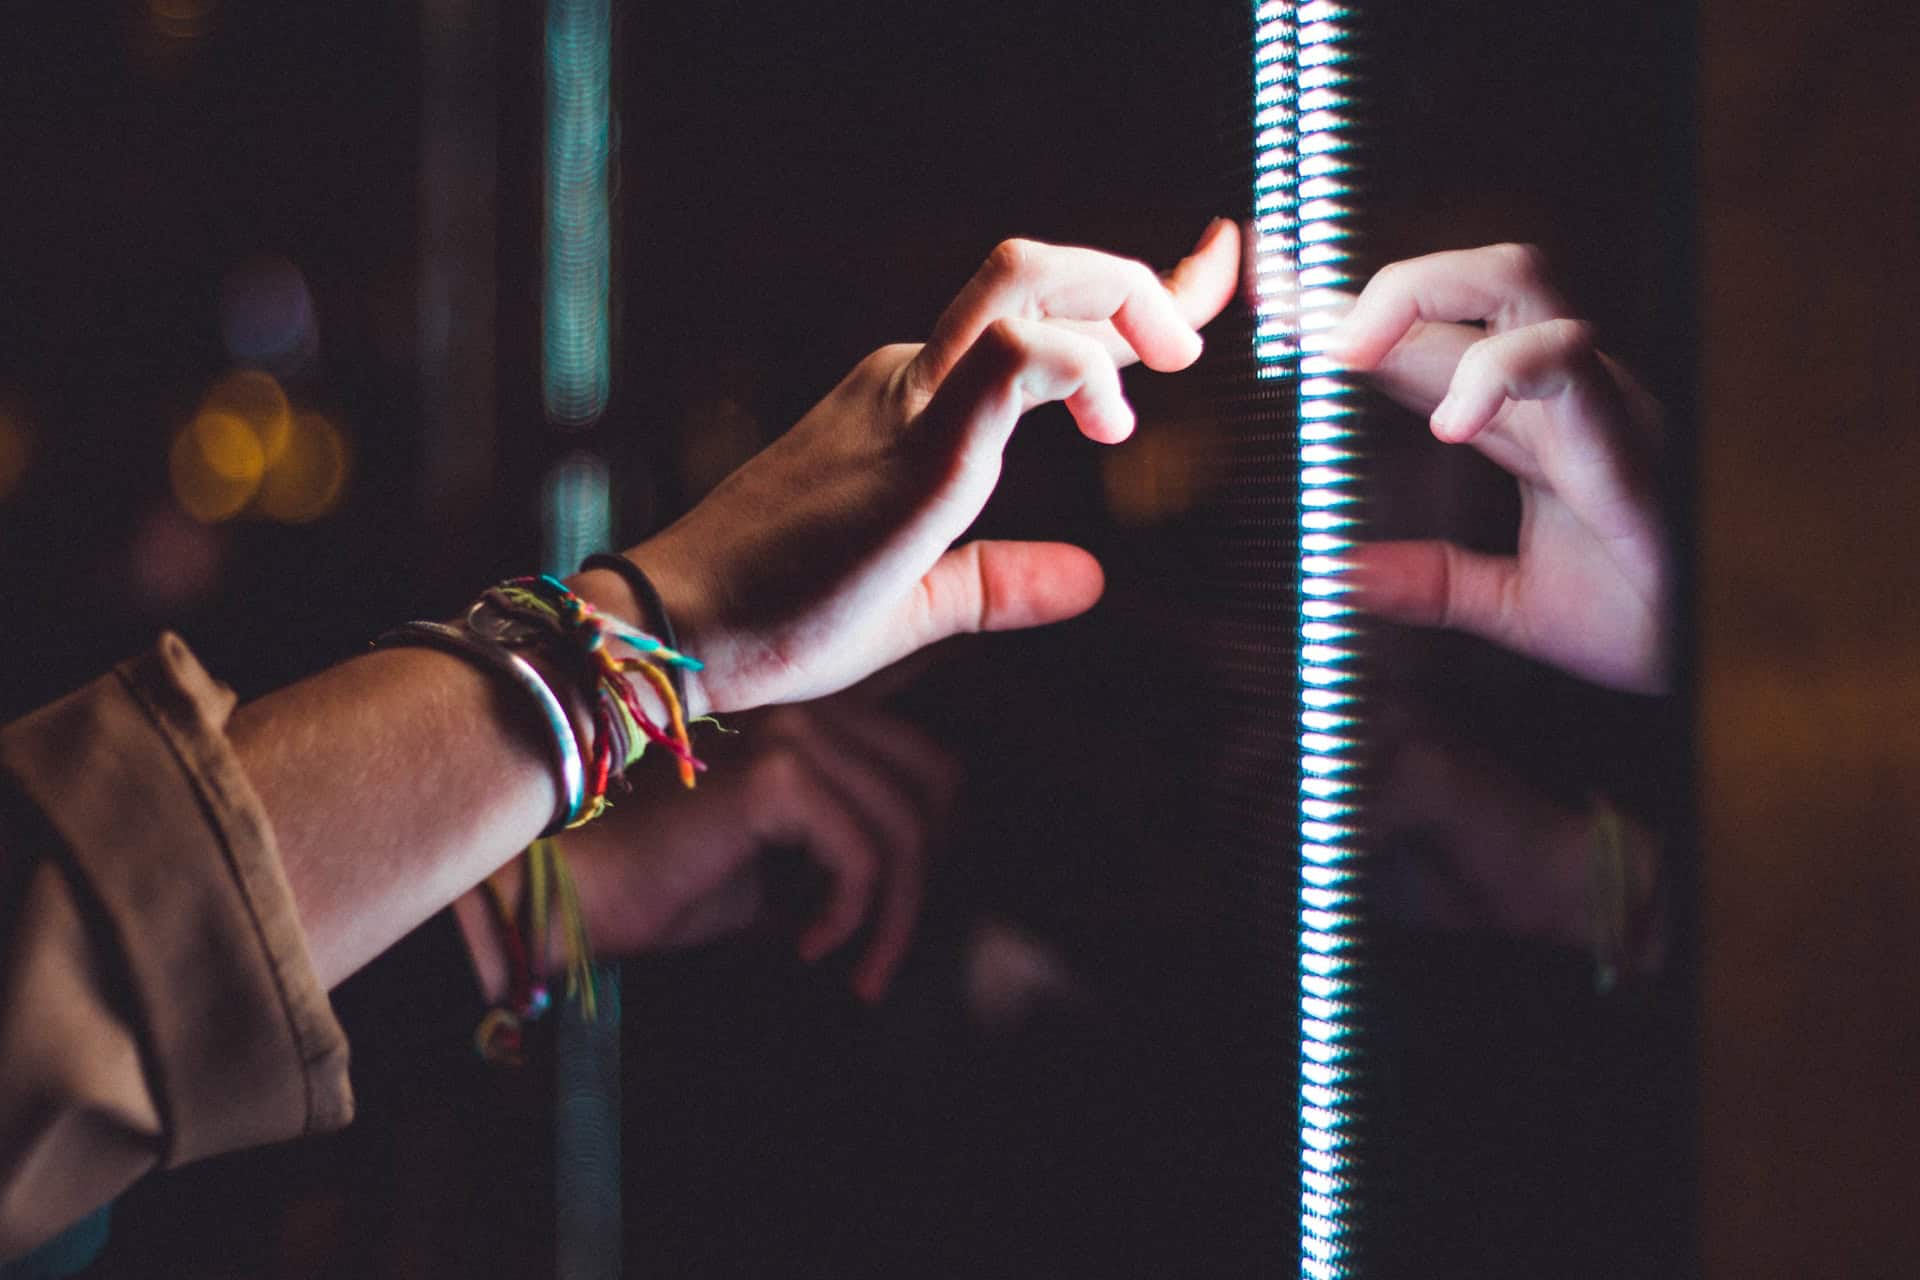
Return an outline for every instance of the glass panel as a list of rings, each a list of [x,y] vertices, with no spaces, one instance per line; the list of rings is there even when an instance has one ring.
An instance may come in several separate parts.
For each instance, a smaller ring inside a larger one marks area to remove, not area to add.
[[[938,841],[916,950],[886,1003],[868,1011],[844,990],[851,954],[803,969],[780,936],[643,962],[628,986],[628,1261],[673,1274],[1337,1274],[1668,1274],[1687,1266],[1692,986],[1682,715],[1673,699],[1620,693],[1478,638],[1345,615],[1345,543],[1443,537],[1488,554],[1513,549],[1522,504],[1512,476],[1474,449],[1444,444],[1367,382],[1297,363],[1319,321],[1387,261],[1507,240],[1543,244],[1578,315],[1670,405],[1668,457],[1682,457],[1690,367],[1689,18],[1627,6],[1234,4],[1044,8],[988,2],[966,11],[851,3],[822,12],[753,4],[638,15],[624,24],[623,151],[625,236],[623,386],[634,389],[650,475],[668,507],[689,501],[801,413],[868,349],[918,337],[998,239],[1014,233],[1172,262],[1215,213],[1259,223],[1265,315],[1237,306],[1208,329],[1209,354],[1186,375],[1127,374],[1142,426],[1126,446],[1097,450],[1054,411],[1023,424],[980,536],[1065,538],[1095,550],[1109,574],[1106,601],[1081,623],[949,647],[888,704],[962,761],[969,783]],[[1350,122],[1338,149],[1282,144],[1256,93],[1291,91],[1296,126]],[[799,919],[818,887],[798,852],[780,863],[773,896]]]

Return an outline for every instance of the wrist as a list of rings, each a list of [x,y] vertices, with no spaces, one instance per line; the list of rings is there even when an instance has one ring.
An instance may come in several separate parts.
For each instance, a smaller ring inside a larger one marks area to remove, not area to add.
[[[658,593],[674,632],[675,648],[704,664],[716,630],[697,574],[682,572],[671,557],[660,553],[655,539],[620,554],[639,568]],[[577,573],[564,580],[568,588],[599,610],[659,637],[662,629],[660,621],[619,572],[596,568]],[[680,675],[684,683],[684,711],[689,720],[708,714],[712,709],[704,670],[682,669]]]

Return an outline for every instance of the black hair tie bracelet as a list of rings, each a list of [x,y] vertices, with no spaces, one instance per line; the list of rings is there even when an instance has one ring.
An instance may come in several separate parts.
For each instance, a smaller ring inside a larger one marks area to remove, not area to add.
[[[608,552],[599,552],[588,556],[581,564],[580,572],[598,569],[614,572],[626,582],[647,615],[640,620],[641,625],[670,649],[678,651],[679,644],[665,605],[658,591],[641,569],[625,556]],[[677,698],[686,707],[685,671],[677,666],[668,666],[667,673]]]

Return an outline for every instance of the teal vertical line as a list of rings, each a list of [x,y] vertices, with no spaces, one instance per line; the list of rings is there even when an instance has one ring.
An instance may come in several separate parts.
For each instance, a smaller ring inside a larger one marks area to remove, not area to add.
[[[558,1014],[555,1078],[555,1223],[556,1276],[561,1280],[609,1280],[620,1275],[623,1262],[621,1115],[621,975],[617,963],[597,963],[592,971],[597,997],[597,1017],[587,1020],[576,1001],[562,1001]],[[558,577],[573,573],[588,554],[612,547],[612,506],[609,468],[600,457],[578,450],[563,457],[549,472],[543,484],[544,570]]]
[[[543,394],[547,417],[558,425],[574,427],[592,424],[606,410],[611,388],[611,249],[610,172],[612,140],[611,97],[612,28],[610,0],[549,0],[546,28],[545,284],[543,304]]]
[[[587,1020],[576,1001],[562,1001],[558,1013],[555,1079],[555,1273],[559,1280],[612,1280],[621,1274],[623,1255],[621,1117],[621,974],[617,963],[596,963],[592,972],[597,998],[596,1017]],[[543,488],[546,571],[558,577],[573,573],[588,554],[611,548],[612,512],[609,471],[604,461],[590,453],[576,452],[563,457],[547,475]]]
[[[548,0],[546,28],[546,123],[542,393],[548,422],[563,429],[591,426],[607,411],[612,379],[612,23],[611,0]],[[563,1002],[558,1017],[555,1108],[555,1274],[563,1280],[612,1280],[623,1268],[620,1027],[620,974],[617,965],[599,963],[594,970],[599,1016],[587,1021],[573,1002]],[[612,548],[612,504],[606,463],[578,452],[562,459],[548,476],[543,494],[546,533],[543,562],[557,576],[573,572],[588,553]]]
[[[565,456],[550,470],[543,485],[542,504],[545,549],[543,571],[559,578],[576,572],[584,558],[596,552],[613,550],[611,484],[608,466],[599,456],[578,450]]]
[[[1351,1145],[1356,1078],[1351,1053],[1359,910],[1354,868],[1356,815],[1349,782],[1357,704],[1350,690],[1353,625],[1343,578],[1351,531],[1351,391],[1342,372],[1320,351],[1323,326],[1346,286],[1351,185],[1344,137],[1351,77],[1345,68],[1348,6],[1321,0],[1260,0],[1254,6],[1256,36],[1253,61],[1256,365],[1259,376],[1292,380],[1298,439],[1297,649],[1296,726],[1298,732],[1296,937],[1300,1063],[1296,1104],[1299,1142],[1299,1274],[1307,1280],[1340,1280],[1353,1274],[1354,1171]]]

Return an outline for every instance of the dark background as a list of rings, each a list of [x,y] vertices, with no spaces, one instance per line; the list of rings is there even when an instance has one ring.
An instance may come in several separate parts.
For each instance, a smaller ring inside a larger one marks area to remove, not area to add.
[[[498,17],[497,424],[481,503],[438,501],[419,383],[421,21],[404,5],[219,5],[179,30],[168,5],[22,8],[0,59],[0,158],[10,186],[0,250],[0,400],[33,441],[28,470],[0,504],[0,556],[10,573],[2,709],[24,711],[172,626],[245,694],[345,656],[393,619],[441,612],[535,553],[538,474],[562,449],[589,442],[615,460],[627,541],[689,502],[880,343],[916,337],[997,240],[1018,233],[1172,260],[1213,214],[1243,212],[1245,27],[1240,6],[716,5],[632,8],[620,20],[620,354],[613,411],[583,442],[537,426],[538,18]],[[973,796],[902,993],[877,1019],[754,945],[635,966],[629,973],[629,1229],[636,1267],[671,1274],[1230,1274],[1287,1265],[1293,1207],[1284,846],[1291,747],[1235,731],[1285,707],[1290,601],[1274,589],[1289,539],[1286,423],[1246,388],[1242,316],[1226,319],[1200,372],[1178,383],[1134,378],[1144,432],[1206,477],[1185,503],[1115,510],[1127,463],[1100,462],[1057,413],[1024,427],[983,533],[1078,537],[1109,567],[1110,597],[1088,622],[950,655],[909,702],[973,763]],[[1381,1247],[1444,1274],[1575,1274],[1675,1258],[1686,1229],[1688,979],[1628,1010],[1593,1008],[1581,956],[1563,949],[1388,930],[1380,937],[1382,1098]],[[1607,341],[1675,405],[1682,457],[1691,423],[1690,16],[1632,4],[1516,6],[1466,2],[1370,7],[1367,261],[1508,238],[1544,243]],[[156,1274],[364,1272],[541,1258],[539,1079],[506,1086],[448,1063],[440,1124],[396,1065],[355,1135],[307,1153],[236,1159],[127,1203],[113,1266]],[[222,279],[261,253],[295,262],[313,294],[322,354],[296,390],[349,433],[356,465],[341,508],[300,528],[247,519],[203,531],[168,513],[167,443],[229,358],[219,336]],[[1673,720],[1461,644],[1380,636],[1380,667],[1543,786],[1573,795],[1598,783],[1655,821],[1682,818]],[[967,929],[984,916],[1010,919],[1064,949],[1101,998],[1008,1040],[981,1036],[953,992]],[[1512,509],[1499,477],[1386,417],[1375,445],[1377,528],[1438,528],[1493,545]],[[1122,701],[1112,694],[1168,636],[1209,654]],[[152,589],[154,558],[213,565],[184,589]],[[407,1006],[373,1000],[374,1036]]]

